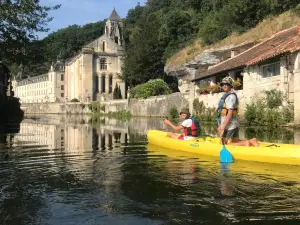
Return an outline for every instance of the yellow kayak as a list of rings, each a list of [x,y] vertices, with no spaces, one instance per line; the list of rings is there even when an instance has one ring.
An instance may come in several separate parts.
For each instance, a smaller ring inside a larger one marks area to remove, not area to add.
[[[300,145],[286,144],[277,144],[265,142],[259,142],[260,147],[233,146],[227,145],[225,146],[230,152],[235,160],[244,160],[261,162],[276,163],[281,164],[300,165]],[[204,155],[219,157],[222,146],[220,143],[220,138],[212,137],[209,136],[205,137],[200,137],[196,140],[186,141],[179,140],[167,137],[167,132],[156,130],[149,130],[147,134],[148,142],[151,144],[159,146],[166,148]]]

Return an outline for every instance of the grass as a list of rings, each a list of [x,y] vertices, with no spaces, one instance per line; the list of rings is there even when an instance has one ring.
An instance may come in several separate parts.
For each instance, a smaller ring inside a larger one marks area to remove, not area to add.
[[[186,62],[193,59],[198,55],[205,50],[210,49],[217,49],[228,46],[233,46],[252,41],[258,43],[285,29],[290,28],[299,24],[300,24],[300,16],[295,14],[290,11],[288,11],[276,17],[269,17],[260,22],[257,26],[253,28],[242,34],[238,34],[234,33],[217,43],[210,45],[203,45],[200,39],[195,40],[191,45],[187,46],[183,49],[178,52],[169,59],[166,65],[166,72],[174,70],[181,67]]]

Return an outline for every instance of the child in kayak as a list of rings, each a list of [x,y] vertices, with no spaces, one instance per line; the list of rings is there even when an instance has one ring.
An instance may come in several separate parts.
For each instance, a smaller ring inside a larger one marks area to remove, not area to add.
[[[176,131],[184,130],[184,134],[182,135],[178,135],[174,133],[170,132],[167,133],[168,137],[181,140],[189,140],[196,139],[200,134],[200,126],[198,120],[191,116],[188,108],[182,108],[182,109],[180,112],[180,119],[182,119],[183,120],[181,124],[176,126],[170,120],[166,119],[165,118],[164,123],[168,125]]]

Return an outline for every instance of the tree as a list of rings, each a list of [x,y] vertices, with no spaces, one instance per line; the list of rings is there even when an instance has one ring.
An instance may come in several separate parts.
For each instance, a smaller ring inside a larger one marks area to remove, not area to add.
[[[117,83],[116,85],[113,92],[113,99],[122,99],[122,96],[120,87],[119,87]]]
[[[0,60],[8,62],[14,62],[19,63],[26,54],[25,50],[27,44],[36,39],[35,32],[47,32],[48,30],[46,27],[48,23],[53,19],[47,15],[49,11],[58,9],[61,5],[49,6],[41,6],[39,0],[0,0]]]

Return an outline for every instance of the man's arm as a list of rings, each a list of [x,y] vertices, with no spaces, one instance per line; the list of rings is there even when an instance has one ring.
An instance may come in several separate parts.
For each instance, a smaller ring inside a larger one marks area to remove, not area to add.
[[[184,128],[183,127],[182,125],[177,125],[179,126],[174,125],[171,121],[167,120],[164,120],[164,123],[168,125],[176,131],[178,131]]]

